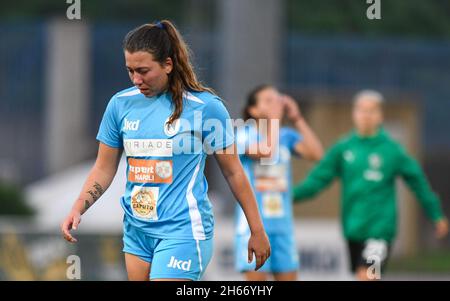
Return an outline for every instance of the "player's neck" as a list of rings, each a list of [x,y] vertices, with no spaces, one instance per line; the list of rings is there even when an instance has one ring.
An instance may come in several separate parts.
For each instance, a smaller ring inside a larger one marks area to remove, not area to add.
[[[359,136],[363,138],[369,138],[377,136],[377,135],[379,132],[379,128],[375,128],[373,129],[369,129],[365,130],[357,129],[356,131],[358,135]]]

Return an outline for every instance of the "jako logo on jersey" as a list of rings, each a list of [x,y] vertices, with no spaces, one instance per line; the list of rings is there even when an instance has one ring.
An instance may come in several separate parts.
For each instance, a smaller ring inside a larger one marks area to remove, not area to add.
[[[190,270],[191,262],[191,260],[185,261],[175,259],[174,255],[173,257],[172,255],[169,264],[168,263],[167,267],[181,270],[188,271]]]
[[[139,127],[140,120],[132,121],[130,121],[125,118],[124,123],[123,131],[124,130],[126,130],[137,131]]]

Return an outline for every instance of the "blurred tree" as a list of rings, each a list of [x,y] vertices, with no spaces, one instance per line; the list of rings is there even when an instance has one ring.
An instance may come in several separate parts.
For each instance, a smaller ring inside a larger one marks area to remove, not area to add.
[[[31,216],[34,214],[34,210],[26,203],[24,196],[21,190],[15,186],[10,184],[0,183],[0,215],[10,215]]]
[[[450,37],[450,0],[397,0],[393,1],[381,0],[381,20],[367,20],[366,13],[369,4],[364,0],[318,0],[310,1],[286,0],[286,10],[289,30],[307,33],[339,33],[362,34],[366,36],[396,35],[431,38]]]
[[[450,37],[450,0],[381,0],[381,20],[367,20],[366,11],[369,5],[365,0],[316,0],[312,1],[298,0],[286,0],[287,24],[291,30],[307,33],[344,33],[363,34],[367,36],[394,35],[428,37],[432,38],[441,37]],[[192,22],[209,26],[215,18],[214,14],[216,1],[208,0],[106,0],[99,0],[93,1],[81,0],[82,17],[91,20],[122,20],[127,21],[134,19],[140,22],[144,20],[152,21],[164,18],[173,20],[179,23]],[[0,16],[2,20],[18,20],[30,18],[39,18],[43,19],[56,16],[64,16],[68,5],[65,0],[37,0],[33,1],[21,0],[5,1],[1,4]],[[195,14],[191,13],[195,7]]]
[[[183,22],[187,17],[186,10],[190,7],[191,2],[198,6],[196,17],[196,22],[208,21],[211,17],[212,6],[214,1],[204,0],[172,0],[168,1],[162,0],[97,0],[95,1],[81,0],[82,19],[93,20],[113,20],[128,21],[135,19],[139,21],[146,20],[149,22],[160,19],[170,19],[179,22]],[[5,20],[15,21],[30,18],[36,18],[43,19],[51,17],[65,17],[66,11],[70,4],[66,4],[66,0],[38,0],[32,1],[20,0],[10,1],[1,4],[0,16],[3,22]]]

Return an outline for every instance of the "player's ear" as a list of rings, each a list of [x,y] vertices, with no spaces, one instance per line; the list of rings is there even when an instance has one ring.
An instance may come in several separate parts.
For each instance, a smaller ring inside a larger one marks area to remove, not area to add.
[[[169,56],[165,61],[163,65],[163,68],[166,73],[166,74],[170,74],[172,72],[173,68],[173,62],[171,58]]]

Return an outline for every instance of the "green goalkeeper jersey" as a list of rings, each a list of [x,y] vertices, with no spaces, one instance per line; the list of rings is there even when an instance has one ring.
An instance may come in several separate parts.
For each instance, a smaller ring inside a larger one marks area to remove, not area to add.
[[[371,238],[382,239],[391,242],[396,235],[397,227],[397,211],[395,181],[397,176],[401,176],[412,191],[430,219],[436,221],[444,217],[443,216],[439,199],[431,189],[422,170],[416,160],[409,156],[400,144],[395,141],[386,133],[384,129],[380,128],[375,136],[367,137],[361,137],[355,131],[337,142],[326,154],[322,160],[316,165],[304,181],[293,188],[293,196],[295,201],[301,201],[311,198],[325,188],[338,176],[341,180],[341,216],[345,238],[350,240],[361,241]]]

